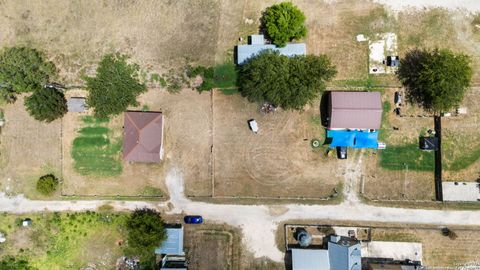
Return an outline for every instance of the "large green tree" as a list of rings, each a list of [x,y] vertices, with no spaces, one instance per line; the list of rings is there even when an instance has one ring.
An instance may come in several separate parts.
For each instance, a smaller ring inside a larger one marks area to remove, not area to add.
[[[285,109],[290,109],[301,110],[309,102],[318,97],[320,93],[324,91],[326,87],[326,82],[333,78],[336,74],[336,69],[331,63],[328,57],[324,55],[318,56],[313,55],[288,57],[281,55],[277,52],[266,50],[239,67],[238,83],[240,88],[241,94],[253,102],[269,102],[277,106],[281,106]]]
[[[23,47],[12,47],[8,48],[4,48],[0,53],[0,86],[5,87],[11,87],[16,92],[30,92],[44,87],[44,86],[52,77],[56,75],[56,69],[53,63],[45,60],[44,55],[36,49]]]
[[[138,65],[127,63],[127,57],[119,54],[107,54],[101,60],[97,69],[96,77],[86,77],[87,88],[89,92],[87,102],[94,110],[95,116],[102,118],[118,114],[126,110],[128,106],[134,106],[138,104],[136,100],[138,95],[146,91],[146,86],[138,81],[138,73],[139,69]]]
[[[470,65],[470,57],[462,53],[456,54],[449,50],[443,49],[442,50],[436,49],[432,51],[415,49],[408,52],[402,61],[398,72],[398,76],[400,80],[406,88],[407,98],[414,103],[418,104],[426,110],[437,115],[460,105],[470,84],[472,73],[472,69]]]
[[[261,20],[262,24],[262,28],[269,39],[275,44],[281,47],[285,46],[286,43],[294,39],[299,39],[306,36],[307,30],[304,24],[305,22],[305,16],[301,10],[289,2],[281,2],[283,3],[276,4],[266,9]]]
[[[127,220],[126,225],[128,245],[127,253],[130,255],[140,256],[142,267],[142,269],[150,269],[153,265],[155,260],[154,253],[155,248],[159,246],[166,238],[166,232],[163,220],[157,210],[146,208],[134,210]]]
[[[67,102],[63,93],[63,92],[53,88],[47,88],[41,87],[33,92],[30,96],[25,99],[25,106],[30,115],[37,120],[41,121],[50,122],[54,120],[62,117],[67,111]]]

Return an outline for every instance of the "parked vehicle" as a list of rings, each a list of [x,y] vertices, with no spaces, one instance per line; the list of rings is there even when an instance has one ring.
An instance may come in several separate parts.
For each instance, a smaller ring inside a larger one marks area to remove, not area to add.
[[[203,223],[203,217],[201,216],[191,216],[189,215],[184,217],[184,222],[187,224],[199,224]]]
[[[336,146],[338,147],[336,147],[337,155],[338,159],[347,159],[347,147]]]
[[[254,119],[250,119],[249,121],[248,119],[248,124],[250,129],[255,133],[259,132],[258,131],[258,127],[257,123]]]

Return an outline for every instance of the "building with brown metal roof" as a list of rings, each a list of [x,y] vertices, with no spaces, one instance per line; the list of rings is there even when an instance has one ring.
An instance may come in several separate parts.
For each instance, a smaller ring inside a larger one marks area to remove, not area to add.
[[[344,92],[339,91],[335,92],[330,92],[330,96],[328,106],[328,129],[379,129],[381,125],[382,113],[382,109],[381,96],[380,92]]]
[[[142,112],[130,111],[125,113],[124,124],[123,156],[124,160],[134,162],[158,163],[162,160],[163,154],[163,131],[164,119],[162,113],[158,112]]]

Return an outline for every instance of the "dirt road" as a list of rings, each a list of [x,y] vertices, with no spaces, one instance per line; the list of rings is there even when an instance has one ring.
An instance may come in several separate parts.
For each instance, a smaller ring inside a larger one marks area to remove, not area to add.
[[[190,201],[184,195],[183,177],[180,171],[174,169],[169,172],[166,179],[166,183],[170,194],[170,207],[167,207],[168,203],[162,203],[134,201],[107,201],[101,200],[79,201],[41,201],[29,200],[22,196],[8,197],[0,193],[0,209],[5,212],[20,213],[46,211],[73,211],[94,210],[99,206],[107,203],[111,205],[117,210],[130,210],[141,207],[153,207],[168,213],[185,213],[202,215],[207,221],[222,222],[242,228],[243,232],[243,241],[252,252],[258,257],[266,256],[275,261],[282,261],[284,257],[282,252],[275,245],[275,231],[280,222],[293,219],[346,220],[383,222],[452,225],[480,225],[480,211],[453,211],[408,209],[381,207],[366,205],[355,199],[348,200],[340,205],[312,205],[290,204],[280,206],[285,209],[280,214],[270,210],[268,205],[232,205],[214,204]]]
[[[373,1],[381,4],[385,4],[388,7],[396,11],[403,10],[410,7],[420,8],[427,7],[427,8],[432,7],[438,7],[450,9],[465,9],[472,12],[480,11],[480,2],[477,0],[459,0],[455,1],[449,0],[421,0],[423,1],[415,0],[375,0]]]

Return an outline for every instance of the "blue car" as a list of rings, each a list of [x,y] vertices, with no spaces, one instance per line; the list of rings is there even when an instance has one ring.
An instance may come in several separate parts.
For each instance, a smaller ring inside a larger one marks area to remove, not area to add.
[[[199,224],[203,223],[203,219],[202,216],[185,216],[184,218],[184,222],[187,224]]]

